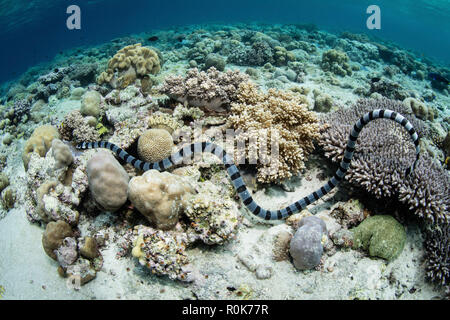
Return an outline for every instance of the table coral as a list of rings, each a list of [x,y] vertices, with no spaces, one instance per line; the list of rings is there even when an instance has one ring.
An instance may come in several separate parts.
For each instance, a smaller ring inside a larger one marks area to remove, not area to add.
[[[319,122],[313,112],[308,111],[306,97],[291,92],[269,89],[267,93],[260,92],[253,83],[248,82],[241,85],[237,93],[238,97],[237,102],[232,104],[232,113],[228,120],[228,124],[236,130],[236,140],[248,142],[255,138],[258,143],[247,147],[246,159],[259,159],[257,166],[258,171],[257,176],[259,182],[268,183],[289,178],[304,168],[304,162],[307,156],[314,148],[313,141],[319,137]],[[279,156],[269,159],[270,155],[260,155],[265,150],[270,152],[272,140],[277,138]]]

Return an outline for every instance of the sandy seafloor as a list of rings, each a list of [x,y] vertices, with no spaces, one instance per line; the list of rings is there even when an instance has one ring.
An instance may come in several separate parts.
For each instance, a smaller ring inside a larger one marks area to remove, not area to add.
[[[57,274],[58,263],[49,258],[44,252],[41,243],[43,228],[28,221],[22,201],[17,201],[16,206],[7,212],[2,207],[0,217],[0,285],[3,290],[2,299],[243,299],[428,299],[441,298],[445,295],[443,290],[428,282],[425,278],[423,236],[416,220],[406,221],[407,240],[404,250],[398,258],[388,264],[384,259],[372,258],[362,251],[347,249],[338,249],[329,257],[325,251],[322,264],[314,270],[298,271],[290,261],[275,262],[271,255],[274,234],[287,227],[283,222],[265,223],[252,217],[244,207],[239,210],[244,217],[236,238],[221,246],[197,245],[187,251],[194,268],[202,273],[193,283],[184,283],[153,275],[130,256],[116,259],[117,244],[110,240],[100,249],[105,262],[95,279],[75,291]],[[263,207],[281,207],[301,198],[323,185],[332,174],[326,169],[329,164],[321,155],[313,154],[307,164],[307,169],[288,183],[293,188],[293,192],[287,192],[276,186],[255,192],[254,199]],[[345,107],[356,101],[360,97],[352,91],[371,72],[381,72],[384,65],[380,61],[355,73],[352,77],[339,78],[339,86],[320,80],[323,73],[317,65],[319,54],[329,48],[322,48],[311,60],[306,69],[308,73],[301,86],[326,92],[337,102],[335,107]],[[3,153],[7,155],[7,165],[3,170],[8,176],[20,200],[26,190],[26,176],[22,162],[21,154],[26,138],[20,137],[7,146],[2,145]],[[329,215],[333,205],[339,201],[346,201],[351,198],[351,188],[344,184],[322,199],[310,206],[309,210],[325,220],[329,229],[334,227]],[[47,109],[52,113],[51,118],[62,120],[67,112],[80,107],[80,102],[63,98]],[[430,90],[427,79],[417,80],[400,73],[393,78],[409,90],[421,93],[425,89]],[[438,122],[449,115],[448,107],[450,100],[448,93],[436,92],[436,98],[433,103],[440,111]],[[114,214],[104,213],[93,219],[80,219],[79,230],[86,230],[92,225],[102,225]],[[273,270],[270,279],[258,279],[254,271],[254,266],[261,266]],[[162,74],[169,74],[180,69],[180,65],[169,60],[162,70]],[[263,86],[271,79],[264,76],[254,81]],[[103,227],[110,235],[109,240],[114,238],[114,227]],[[245,70],[245,67],[226,64],[226,68]],[[291,83],[279,83],[282,88]],[[237,290],[245,293],[238,297]],[[327,177],[318,174],[326,172]]]

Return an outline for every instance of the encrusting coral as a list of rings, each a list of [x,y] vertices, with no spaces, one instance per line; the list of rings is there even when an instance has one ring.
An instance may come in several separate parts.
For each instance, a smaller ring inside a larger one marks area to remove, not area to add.
[[[448,219],[450,202],[450,180],[449,173],[425,153],[421,153],[415,169],[411,174],[407,175],[406,170],[414,161],[416,156],[414,147],[407,132],[399,125],[391,121],[374,121],[362,130],[357,141],[354,156],[346,176],[346,180],[367,190],[378,198],[385,197],[395,197],[401,202],[406,204],[420,217],[424,217],[432,221]],[[410,109],[400,102],[383,98],[375,100],[359,100],[353,107],[341,110],[324,116],[322,121],[330,126],[321,135],[319,143],[323,148],[326,156],[336,162],[341,160],[345,150],[348,133],[352,128],[354,122],[367,112],[376,109],[389,109],[404,115],[413,125],[416,130],[420,133],[425,131],[423,123],[413,115]]]
[[[260,92],[252,82],[242,83],[237,92],[237,101],[232,104],[231,115],[228,119],[228,125],[236,130],[236,140],[247,143],[257,140],[257,144],[249,145],[246,151],[246,159],[258,159],[257,170],[258,168],[257,178],[260,183],[268,183],[289,178],[304,168],[304,162],[307,156],[314,148],[313,141],[319,138],[319,132],[320,124],[313,112],[308,111],[306,98],[293,92],[269,89],[267,93]],[[269,151],[274,152],[271,148],[272,140],[276,141],[279,155],[277,157],[269,155]]]
[[[136,78],[142,78],[150,74],[157,74],[160,70],[161,67],[158,55],[154,50],[144,47],[139,43],[133,45],[127,46],[118,51],[109,61],[107,70],[101,73],[97,80],[99,84],[108,83],[114,88],[118,87],[123,88],[127,87],[129,85],[133,84]]]
[[[124,169],[111,153],[103,150],[98,152],[88,161],[86,170],[87,172],[89,184],[89,188],[94,199],[101,209],[113,212],[118,210],[127,200],[127,191],[129,179],[127,172]]]
[[[183,103],[187,102],[190,106],[199,107],[205,107],[210,110],[222,112],[228,108],[231,102],[236,101],[236,91],[241,83],[248,80],[248,75],[242,73],[237,70],[235,71],[228,70],[225,72],[220,72],[212,66],[207,72],[201,71],[195,68],[188,70],[185,78],[178,76],[170,76],[166,78],[164,84],[158,89],[163,93],[173,99]]]
[[[26,171],[28,168],[28,164],[30,160],[31,153],[36,152],[39,156],[44,157],[51,146],[52,140],[60,137],[57,129],[50,125],[44,125],[35,129],[30,137],[24,146],[24,150],[22,154],[22,158]]]
[[[171,134],[167,131],[163,129],[150,129],[145,132],[139,137],[138,142],[137,148],[138,154],[140,159],[151,163],[160,161],[171,155],[173,146],[174,146],[173,141]]]
[[[356,227],[350,230],[353,235],[353,249],[361,248],[368,251],[369,255],[379,257],[391,261],[398,257],[404,247],[406,240],[406,232],[403,226],[391,216],[387,215],[377,215],[369,217]]]

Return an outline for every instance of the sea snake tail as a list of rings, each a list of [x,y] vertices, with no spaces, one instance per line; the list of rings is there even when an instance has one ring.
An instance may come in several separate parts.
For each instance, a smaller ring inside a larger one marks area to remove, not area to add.
[[[77,149],[105,148],[109,149],[116,153],[119,157],[136,168],[145,171],[152,169],[162,171],[167,169],[182,162],[184,158],[190,158],[195,154],[207,152],[212,153],[222,160],[233,185],[242,201],[249,210],[255,215],[266,220],[270,220],[283,219],[293,214],[302,210],[307,206],[313,203],[328,193],[342,181],[349,167],[354,154],[356,141],[363,127],[373,120],[383,118],[392,120],[402,125],[409,133],[416,147],[416,158],[412,166],[407,170],[407,174],[411,173],[414,169],[419,156],[420,149],[419,142],[419,137],[412,125],[405,117],[391,110],[377,109],[367,113],[361,118],[356,123],[351,131],[347,144],[343,158],[337,171],[332,178],[319,189],[305,197],[282,209],[278,210],[267,210],[259,206],[252,198],[232,158],[219,146],[209,142],[198,142],[184,147],[169,157],[159,162],[151,163],[145,162],[137,159],[115,145],[105,141],[93,142],[88,143],[84,142],[77,145]]]

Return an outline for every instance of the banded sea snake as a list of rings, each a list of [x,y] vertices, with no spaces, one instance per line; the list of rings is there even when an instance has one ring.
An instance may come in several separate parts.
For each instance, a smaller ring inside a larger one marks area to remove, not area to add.
[[[337,171],[332,178],[319,189],[305,197],[282,209],[278,210],[267,210],[261,207],[254,201],[243,180],[238,169],[229,155],[218,145],[208,142],[198,142],[184,147],[167,158],[159,162],[151,163],[145,162],[135,158],[114,144],[105,141],[93,142],[88,143],[84,142],[77,145],[77,149],[105,148],[109,149],[116,153],[121,159],[131,164],[136,168],[145,171],[152,169],[162,171],[167,169],[182,162],[184,158],[191,157],[195,153],[200,153],[208,152],[214,154],[222,160],[230,177],[234,187],[245,206],[255,215],[266,220],[270,220],[283,219],[293,214],[302,210],[307,206],[318,200],[331,191],[344,177],[349,167],[354,153],[356,141],[362,128],[371,121],[376,119],[383,118],[392,120],[402,125],[409,133],[415,145],[416,151],[416,158],[413,164],[405,171],[408,176],[414,169],[419,157],[420,148],[419,143],[419,137],[412,125],[405,117],[398,113],[391,110],[377,109],[367,113],[357,121],[350,133],[344,156]]]

